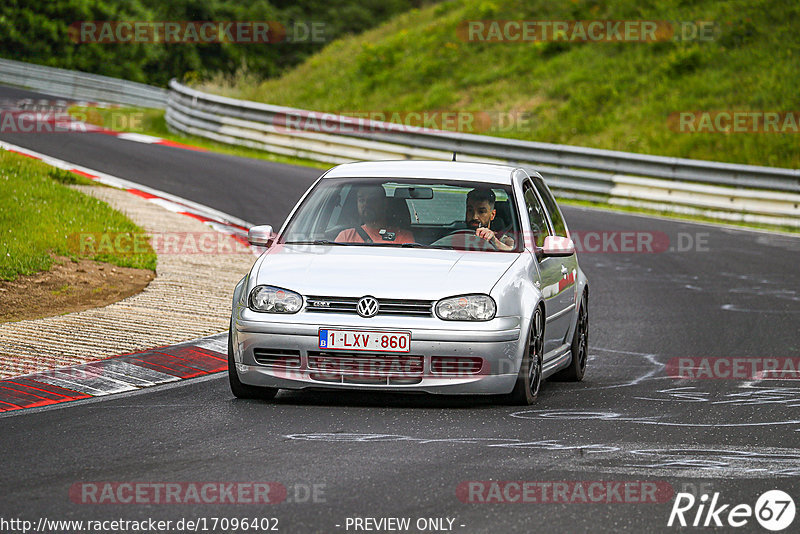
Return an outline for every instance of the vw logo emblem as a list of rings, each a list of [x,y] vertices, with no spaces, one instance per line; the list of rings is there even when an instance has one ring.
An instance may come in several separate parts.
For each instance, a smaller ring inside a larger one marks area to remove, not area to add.
[[[356,310],[359,315],[366,318],[370,318],[375,316],[379,310],[379,304],[377,300],[373,297],[369,296],[365,296],[357,302]]]

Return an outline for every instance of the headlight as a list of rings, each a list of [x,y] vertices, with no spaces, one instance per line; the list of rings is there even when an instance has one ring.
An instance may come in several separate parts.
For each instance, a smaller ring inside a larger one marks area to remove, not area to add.
[[[491,320],[495,316],[496,310],[496,305],[493,299],[487,295],[465,295],[440,300],[436,305],[435,309],[438,317],[444,320],[483,321]]]
[[[260,285],[254,288],[250,295],[250,309],[258,312],[277,313],[296,313],[301,309],[303,300],[301,295],[292,291],[276,287]]]

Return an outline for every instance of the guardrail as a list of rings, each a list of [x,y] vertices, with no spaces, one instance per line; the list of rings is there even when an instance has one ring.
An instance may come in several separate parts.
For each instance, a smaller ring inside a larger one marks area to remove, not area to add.
[[[428,129],[414,129],[399,124],[378,122],[240,100],[205,93],[184,86],[173,79],[166,114],[167,125],[174,130],[227,143],[267,150],[275,153],[331,163],[365,160],[400,159],[450,159],[455,151],[459,161],[506,163],[540,172],[559,196],[704,216],[717,219],[800,227],[800,170],[743,165],[649,155],[525,141]]]
[[[168,91],[161,88],[121,79],[4,59],[0,59],[0,83],[21,87],[76,100],[92,101],[132,106],[164,109],[166,107]]]

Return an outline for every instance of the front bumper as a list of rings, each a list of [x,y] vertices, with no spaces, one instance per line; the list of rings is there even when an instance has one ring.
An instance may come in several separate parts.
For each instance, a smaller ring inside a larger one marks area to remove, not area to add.
[[[483,323],[449,322],[431,318],[396,317],[365,319],[353,315],[305,313],[288,316],[260,314],[242,307],[233,322],[233,349],[237,372],[241,383],[256,386],[289,389],[322,388],[371,390],[415,391],[444,394],[502,394],[510,392],[515,384],[524,346],[520,336],[520,317],[500,317]],[[320,349],[318,336],[319,328],[401,331],[411,332],[410,353],[349,352]],[[291,354],[279,361],[265,362],[262,350]],[[449,362],[444,370],[441,364],[442,358]],[[255,351],[259,351],[261,363],[257,362]]]

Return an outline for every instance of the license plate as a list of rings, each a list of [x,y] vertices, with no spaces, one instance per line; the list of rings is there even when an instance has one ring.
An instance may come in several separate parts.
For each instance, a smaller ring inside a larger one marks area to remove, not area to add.
[[[409,332],[366,331],[356,330],[347,330],[319,329],[319,348],[329,350],[341,350],[381,352],[410,352],[410,344],[411,336]]]

